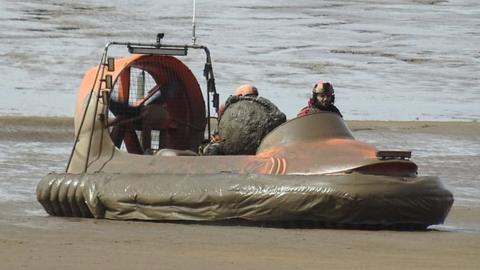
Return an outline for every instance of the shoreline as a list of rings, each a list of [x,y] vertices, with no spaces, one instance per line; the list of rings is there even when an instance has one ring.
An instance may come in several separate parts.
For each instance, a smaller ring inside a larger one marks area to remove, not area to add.
[[[66,116],[49,116],[21,115],[23,116],[15,115],[0,115],[0,124],[43,124],[51,122],[58,125],[58,124],[62,125],[67,124],[73,124],[74,117]],[[417,123],[432,124],[451,123],[480,124],[480,121],[472,120],[441,120],[437,121],[431,120],[373,120],[369,119],[363,120],[353,120],[343,119],[348,123],[362,123],[366,122],[373,123],[391,123],[395,124],[408,123]],[[290,118],[289,120],[294,118]]]
[[[0,116],[0,125],[2,128],[0,131],[0,140],[7,140],[20,141],[24,140],[53,142],[56,140],[64,142],[73,140],[74,134],[74,126],[72,117],[13,116]],[[464,121],[392,121],[370,120],[346,120],[345,122],[352,132],[373,131],[405,131],[429,134],[462,135],[460,136],[478,137],[480,133],[480,122],[472,121],[468,122]]]

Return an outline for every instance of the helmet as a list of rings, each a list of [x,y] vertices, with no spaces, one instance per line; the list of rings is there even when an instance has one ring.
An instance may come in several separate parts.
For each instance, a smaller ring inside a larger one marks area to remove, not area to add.
[[[316,82],[313,88],[313,94],[329,94],[333,95],[334,93],[334,89],[332,84],[328,82],[325,82],[320,80]]]
[[[235,92],[235,96],[247,96],[249,95],[258,96],[258,91],[256,87],[250,84],[244,84],[236,89]]]

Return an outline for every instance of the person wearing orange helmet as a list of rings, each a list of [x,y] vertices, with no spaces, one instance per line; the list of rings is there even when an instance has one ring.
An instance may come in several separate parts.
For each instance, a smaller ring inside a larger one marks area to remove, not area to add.
[[[335,98],[333,85],[331,83],[322,81],[317,81],[314,86],[312,92],[312,96],[309,100],[307,106],[301,109],[297,116],[297,117],[323,111],[336,113],[341,117],[343,117],[338,108],[334,104]]]
[[[255,97],[259,95],[258,93],[258,89],[254,86],[250,84],[246,84],[239,86],[235,91],[235,96],[239,96],[237,97],[244,96],[253,96]]]
[[[286,116],[272,102],[265,98],[260,96],[257,88],[250,84],[244,84],[235,89],[234,94],[230,96],[220,108],[218,114],[218,124],[214,133],[207,145],[203,146],[199,150],[200,155],[251,155],[255,154],[260,143],[267,134],[276,127],[286,121]]]
[[[254,86],[250,84],[246,84],[239,86],[235,91],[234,96],[241,97],[243,96],[258,97],[259,93],[258,94],[258,89]],[[218,112],[219,116],[221,116],[225,110],[225,104],[221,104]]]
[[[207,144],[200,146],[199,151],[199,155],[223,155],[220,145],[222,141],[218,133],[218,130],[215,130],[211,136],[210,140]],[[236,88],[233,97],[251,97],[255,98],[258,97],[258,89],[254,86],[250,84],[245,84]],[[218,116],[219,118],[223,115],[226,108],[226,104],[222,103],[219,107],[218,112]],[[232,96],[229,97],[232,98]]]

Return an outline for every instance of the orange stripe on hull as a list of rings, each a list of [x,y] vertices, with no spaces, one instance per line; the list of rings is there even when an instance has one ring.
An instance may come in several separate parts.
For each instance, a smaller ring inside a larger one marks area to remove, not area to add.
[[[267,174],[273,174],[273,171],[276,166],[276,159],[272,157],[270,159],[271,163],[271,167]]]

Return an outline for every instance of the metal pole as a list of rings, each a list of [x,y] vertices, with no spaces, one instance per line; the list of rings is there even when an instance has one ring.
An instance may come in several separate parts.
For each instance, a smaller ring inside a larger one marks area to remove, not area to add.
[[[100,74],[100,70],[103,70],[103,65],[105,65],[105,62],[107,58],[108,50],[109,46],[114,44],[114,42],[110,42],[106,44],[99,64],[97,70],[95,77],[94,84],[90,92],[82,118],[77,134],[76,133],[74,144],[71,151],[70,156],[68,160],[65,172],[67,173],[70,167],[73,157],[79,138],[82,129],[84,125],[85,120],[92,96],[94,95],[94,90],[97,83],[98,78]],[[89,147],[87,157],[87,161],[85,165],[84,171],[86,172],[88,165],[88,156],[90,149],[91,142],[91,138],[90,138]],[[97,97],[97,101],[98,103],[98,99]],[[92,137],[92,133],[91,135],[90,137]]]
[[[197,1],[193,0],[193,7],[192,24],[192,41],[194,46],[196,43],[196,34],[195,32],[196,28],[195,23],[196,7],[196,2]]]

